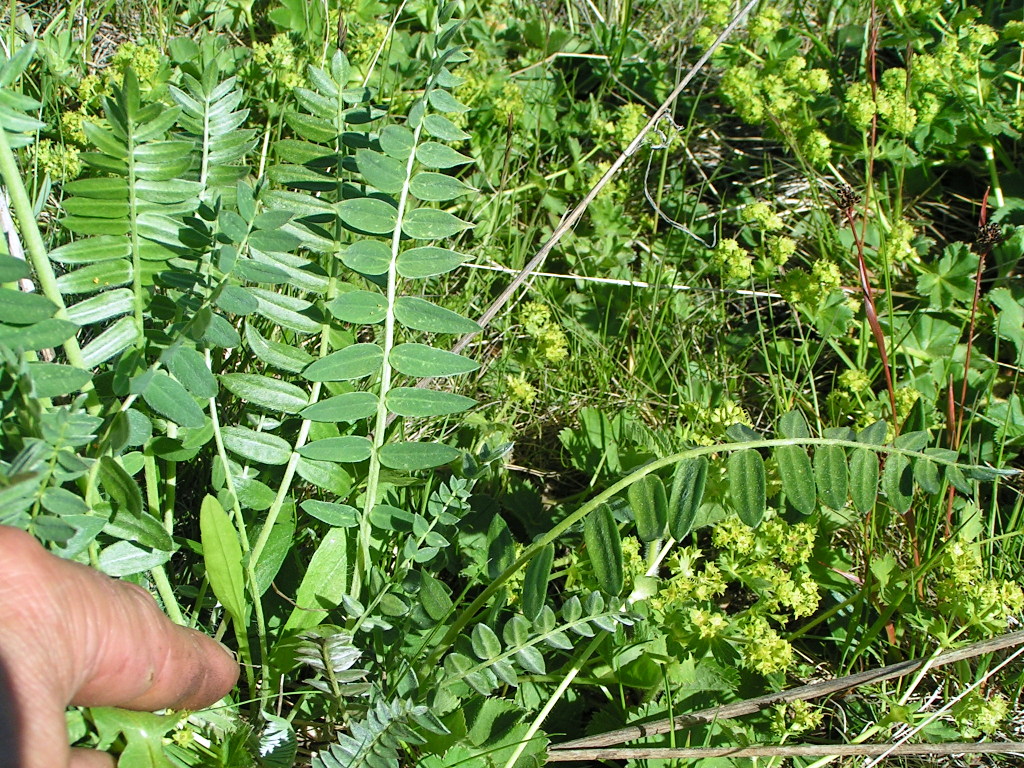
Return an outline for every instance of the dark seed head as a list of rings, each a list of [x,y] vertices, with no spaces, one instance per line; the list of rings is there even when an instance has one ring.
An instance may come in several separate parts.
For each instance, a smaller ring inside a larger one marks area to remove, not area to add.
[[[980,251],[987,252],[1002,242],[1004,238],[1001,228],[995,223],[989,222],[979,227],[975,237],[975,243]]]
[[[856,206],[861,200],[860,196],[849,184],[841,183],[835,187],[837,201],[841,210],[848,210]]]

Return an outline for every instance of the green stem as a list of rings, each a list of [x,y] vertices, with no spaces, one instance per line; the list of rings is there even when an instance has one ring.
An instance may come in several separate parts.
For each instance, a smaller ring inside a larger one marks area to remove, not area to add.
[[[54,317],[67,320],[66,306],[56,283],[56,276],[49,261],[46,248],[36,222],[32,205],[25,187],[5,130],[0,127],[0,176],[6,186],[12,207],[18,219],[18,227],[24,240],[32,267],[43,295],[58,307]],[[62,344],[69,363],[78,368],[87,369],[77,338],[73,336]],[[88,384],[85,389],[91,389],[92,385]]]

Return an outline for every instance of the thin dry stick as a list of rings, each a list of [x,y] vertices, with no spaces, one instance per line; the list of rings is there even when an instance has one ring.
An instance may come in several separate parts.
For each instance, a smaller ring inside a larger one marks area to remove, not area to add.
[[[655,112],[649,121],[577,206],[565,216],[546,242],[477,321],[482,327],[487,325],[501,310],[531,273],[539,269],[560,239],[575,226],[591,203],[631,156],[640,148],[649,132],[667,115],[674,102],[701,70],[716,50],[732,33],[759,0],[749,0],[730,22],[707,50],[680,81],[672,92]],[[470,343],[473,334],[466,334],[453,346],[452,351],[458,353]]]
[[[904,744],[894,748],[884,744],[856,745],[816,745],[763,746],[732,748],[625,748],[558,750],[550,753],[547,762],[565,762],[634,759],[695,759],[719,757],[795,757],[853,756],[870,757],[886,753],[892,755],[919,755],[936,756],[962,754],[1024,754],[1024,743],[1007,742],[971,743],[922,744]]]
[[[868,684],[905,676],[926,665],[937,667],[1024,644],[1024,631],[1018,631],[949,651],[932,658],[912,660],[831,680],[808,684],[777,693],[769,694],[728,705],[710,708],[647,724],[635,725],[598,735],[551,746],[550,755],[564,750],[610,746],[641,738],[662,734],[697,723],[733,718],[753,713],[780,703],[818,698]]]

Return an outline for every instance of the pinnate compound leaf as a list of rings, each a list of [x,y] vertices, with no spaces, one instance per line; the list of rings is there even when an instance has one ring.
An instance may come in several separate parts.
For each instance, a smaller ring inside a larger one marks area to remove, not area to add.
[[[470,259],[470,256],[446,249],[434,246],[423,246],[410,249],[399,254],[396,265],[398,274],[409,279],[415,279],[429,277],[447,273],[455,269]]]
[[[416,297],[399,297],[395,303],[395,318],[403,325],[412,329],[433,333],[461,334],[478,332],[481,328],[477,323],[453,311]]]
[[[623,587],[624,575],[621,537],[610,507],[606,504],[601,504],[588,515],[584,524],[584,541],[598,585],[604,591],[614,596],[619,594]]]
[[[479,368],[479,363],[467,357],[418,343],[406,343],[396,346],[391,353],[391,365],[401,374],[417,377],[445,377],[472,372]]]
[[[312,362],[302,373],[303,377],[312,382],[355,380],[366,377],[379,371],[383,361],[383,349],[376,344],[368,343],[361,343],[351,345]]]
[[[774,449],[783,491],[790,503],[800,514],[809,515],[814,511],[816,504],[816,491],[811,460],[804,448],[794,445],[783,445]]]
[[[744,523],[751,527],[758,527],[766,511],[766,482],[764,461],[758,452],[752,448],[733,452],[726,463],[731,501],[734,509]]]
[[[403,233],[412,239],[429,240],[448,238],[475,226],[445,211],[428,208],[419,208],[408,213],[403,223]]]
[[[471,398],[453,393],[410,387],[398,387],[390,390],[386,398],[388,409],[400,416],[414,418],[447,415],[461,412],[476,405],[476,401]]]
[[[188,428],[200,428],[206,423],[204,414],[188,391],[178,382],[161,371],[157,371],[141,394],[142,398],[153,411],[179,425]]]
[[[386,444],[380,448],[378,454],[381,464],[389,468],[407,471],[433,468],[450,463],[459,457],[459,451],[449,446],[438,443],[426,442],[402,442]]]
[[[709,463],[707,457],[700,456],[681,460],[675,470],[669,504],[668,528],[672,537],[679,541],[683,540],[690,532],[702,501],[707,478]]]
[[[823,445],[816,449],[814,457],[814,473],[818,496],[823,504],[833,509],[841,509],[846,503],[848,491],[848,475],[846,454],[842,446],[830,445]]]
[[[206,572],[212,589],[217,598],[236,622],[242,622],[245,614],[244,579],[242,568],[243,557],[237,533],[224,509],[215,497],[207,494],[202,503],[200,513],[200,530]]]
[[[346,393],[328,398],[305,407],[301,412],[302,418],[317,422],[336,423],[351,423],[368,417],[374,414],[377,408],[378,398],[374,393],[359,391]]]

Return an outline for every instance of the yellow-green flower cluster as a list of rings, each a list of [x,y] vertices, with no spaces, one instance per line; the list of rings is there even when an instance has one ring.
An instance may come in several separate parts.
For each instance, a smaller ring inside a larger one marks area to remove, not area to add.
[[[521,374],[506,376],[506,384],[508,388],[508,396],[509,400],[516,404],[524,406],[530,405],[535,399],[537,392],[536,388],[531,384],[525,376]]]
[[[941,575],[935,587],[935,592],[940,604],[958,618],[969,624],[982,627],[991,632],[1005,628],[1006,621],[1024,610],[1024,592],[1019,585],[1012,581],[990,578],[985,573],[977,546],[957,538],[948,544],[943,553],[941,564]]]
[[[783,296],[789,303],[813,308],[817,306],[828,298],[831,293],[841,288],[842,282],[842,275],[838,266],[832,261],[825,259],[820,259],[812,265],[810,274],[800,269],[795,269],[790,272],[783,281],[780,290]]]
[[[701,639],[709,640],[724,635],[729,625],[727,617],[722,612],[695,608],[690,611],[689,618]]]
[[[747,642],[742,651],[744,665],[760,674],[767,675],[783,672],[793,664],[794,654],[791,644],[783,638],[772,628],[763,616],[750,615],[742,622],[741,631]]]
[[[151,86],[155,84],[162,64],[162,59],[159,49],[153,44],[137,44],[129,41],[121,44],[110,59],[110,69],[122,75],[131,67],[142,86]]]
[[[78,87],[78,95],[79,101],[83,104],[89,104],[99,98],[110,95],[110,84],[107,79],[96,74],[89,74],[82,78]]]
[[[824,716],[822,710],[803,700],[797,700],[784,704],[780,704],[774,707],[772,718],[772,729],[778,736],[797,735],[813,731],[821,725]]]
[[[792,524],[787,523],[779,518],[772,518],[764,522],[759,530],[759,538],[763,539],[768,555],[776,558],[789,565],[798,565],[808,561],[812,553],[815,541],[815,529],[809,524],[804,522]]]
[[[703,0],[698,6],[703,15],[699,27],[695,30],[693,40],[696,46],[703,49],[709,47],[729,21],[732,13],[732,0]]]
[[[60,119],[60,127],[63,138],[80,146],[85,146],[87,141],[84,129],[84,123],[90,118],[82,109],[72,111],[66,111],[61,114]]]
[[[286,88],[294,88],[302,85],[305,81],[302,72],[304,65],[303,57],[297,50],[287,34],[280,33],[273,36],[269,43],[254,43],[252,50],[252,60],[255,66],[265,75],[275,82]]]
[[[839,375],[838,380],[839,386],[854,394],[866,391],[871,386],[871,380],[867,373],[859,369],[848,369]]]
[[[510,116],[516,119],[523,114],[525,107],[525,100],[521,87],[511,78],[507,78],[502,85],[501,90],[494,96],[492,104],[494,110],[499,119],[507,121]]]
[[[906,221],[901,220],[894,222],[880,249],[880,255],[894,263],[904,263],[912,260],[916,261],[918,255],[911,243],[915,234],[914,228]]]
[[[725,238],[720,241],[712,252],[711,260],[713,265],[726,283],[735,283],[749,281],[753,274],[753,261],[749,253],[739,245],[735,239]]]
[[[378,20],[374,20],[369,23],[354,23],[347,28],[346,53],[355,67],[364,67],[371,62],[386,39],[388,30],[388,25]]]
[[[967,737],[974,738],[982,734],[990,735],[996,732],[1009,716],[1010,708],[1008,699],[1000,694],[994,694],[987,699],[975,692],[966,696],[953,705],[951,712],[961,732]]]
[[[526,331],[534,340],[537,351],[548,363],[560,363],[568,357],[568,341],[564,332],[551,317],[550,307],[539,302],[529,302],[522,306],[520,318]]]
[[[783,268],[796,252],[796,243],[792,238],[782,235],[773,235],[768,238],[766,245],[766,256],[770,264],[774,268],[779,269]]]
[[[745,206],[740,212],[740,220],[745,223],[767,232],[775,231],[784,228],[784,223],[780,215],[776,212],[763,200]]]
[[[697,546],[679,549],[674,558],[674,573],[651,600],[652,607],[662,612],[677,611],[682,609],[691,601],[705,602],[725,592],[726,583],[719,567],[713,562],[706,563],[703,568],[698,568],[697,563],[703,558],[703,554]]]
[[[78,177],[82,170],[82,165],[77,148],[52,142],[48,139],[42,139],[33,146],[36,161],[41,169],[55,182],[64,182],[72,180]]]

